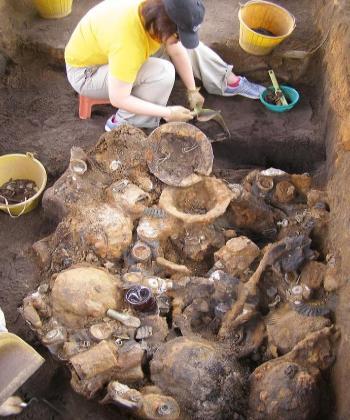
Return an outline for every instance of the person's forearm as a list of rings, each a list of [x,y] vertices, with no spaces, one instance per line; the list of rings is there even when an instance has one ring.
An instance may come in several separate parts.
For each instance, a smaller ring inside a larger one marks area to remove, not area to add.
[[[112,104],[114,107],[122,109],[131,113],[142,115],[162,117],[168,117],[170,114],[170,110],[166,107],[149,102],[148,102],[131,95],[124,98],[121,98],[112,102]]]
[[[179,47],[176,52],[169,54],[177,72],[179,75],[185,86],[189,90],[194,90],[196,86],[195,87],[195,82],[193,74],[192,66],[187,52],[185,48],[182,45],[180,50]]]

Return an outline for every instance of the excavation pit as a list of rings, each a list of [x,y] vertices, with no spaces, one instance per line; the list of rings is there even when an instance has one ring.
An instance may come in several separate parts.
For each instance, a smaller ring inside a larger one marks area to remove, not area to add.
[[[347,342],[349,327],[346,316],[349,293],[346,280],[349,271],[348,238],[349,189],[346,182],[349,176],[348,150],[349,146],[348,101],[350,94],[346,80],[349,52],[349,32],[347,3],[342,0],[333,5],[318,1],[312,4],[303,1],[297,3],[285,0],[280,3],[296,15],[298,24],[296,30],[280,49],[281,55],[286,51],[304,49],[310,51],[321,43],[330,27],[329,39],[313,54],[308,54],[304,61],[269,56],[266,61],[242,55],[236,42],[238,38],[232,31],[231,16],[219,16],[217,4],[207,2],[207,16],[216,16],[215,24],[208,22],[212,33],[218,34],[214,46],[230,62],[234,56],[235,71],[268,86],[267,69],[273,67],[280,81],[296,87],[301,94],[301,100],[295,108],[284,115],[272,115],[260,103],[241,98],[221,98],[208,95],[206,99],[206,107],[221,110],[232,134],[232,141],[214,144],[213,175],[230,183],[240,183],[251,170],[275,167],[290,173],[311,173],[313,177],[313,188],[321,188],[329,192],[327,200],[320,194],[308,197],[309,201],[314,201],[313,215],[319,219],[321,207],[330,209],[328,226],[319,224],[313,235],[312,248],[319,252],[318,262],[329,267],[323,277],[323,287],[328,293],[344,286],[338,293],[339,299],[332,316],[342,330],[337,360],[331,371],[326,371],[322,376],[330,385],[326,393],[327,398],[319,398],[320,406],[310,405],[306,397],[304,403],[312,415],[319,408],[316,419],[345,418],[350,410],[347,396],[349,372],[344,362],[349,356]],[[0,121],[2,129],[1,153],[35,151],[47,169],[51,186],[68,167],[70,146],[77,145],[87,150],[96,144],[106,119],[113,113],[113,108],[106,106],[95,107],[92,120],[81,121],[76,117],[77,99],[66,82],[61,62],[57,64],[62,51],[48,46],[49,32],[54,27],[43,21],[26,19],[34,24],[22,25],[24,4],[14,6],[12,2],[4,0],[3,24],[1,33],[7,64],[3,73],[3,55],[0,59],[1,87]],[[25,396],[40,395],[58,408],[80,419],[92,415],[97,418],[112,419],[116,414],[123,418],[128,418],[113,406],[99,406],[96,401],[84,401],[72,391],[69,384],[70,377],[63,365],[52,361],[50,354],[39,344],[21,318],[17,318],[16,308],[29,290],[35,290],[41,281],[41,274],[29,254],[30,245],[55,231],[56,225],[44,219],[44,210],[40,209],[13,222],[5,214],[0,216],[0,225],[4,242],[8,244],[1,257],[3,291],[0,304],[6,315],[10,329],[32,344],[50,360],[19,392]],[[196,314],[199,307],[202,312],[199,318],[191,317],[191,325],[201,331],[213,314],[227,309],[227,303],[218,307],[206,306],[206,298],[201,301],[189,302],[186,315]],[[274,371],[287,376],[304,374],[304,367],[295,372],[293,359],[271,367],[264,373],[263,382],[269,384]],[[53,415],[52,409],[43,404],[32,404],[19,418],[36,417],[48,418]],[[270,278],[263,278],[264,289],[269,290],[272,298],[263,304],[266,312],[279,305],[275,292],[276,286]],[[284,199],[283,208],[295,199],[288,184],[282,184],[278,195]],[[199,126],[210,140],[215,138],[215,122]],[[177,84],[171,102],[178,105],[184,93]],[[168,257],[179,265],[188,263],[179,259],[171,245]],[[69,32],[66,25],[70,22],[68,18],[60,23],[60,33]],[[252,397],[252,402],[264,391],[254,382],[256,392]],[[233,339],[239,343],[246,332],[241,329]],[[274,388],[264,401],[271,401],[278,389]],[[239,6],[223,2],[222,10]],[[81,10],[83,2],[76,0],[75,11]],[[283,219],[279,221],[278,230],[287,228]],[[315,382],[310,379],[311,388],[310,395],[314,395]],[[259,354],[254,354],[253,365],[259,364]],[[220,39],[221,27],[226,31],[224,40]],[[244,232],[253,242],[255,236],[250,232]],[[106,262],[111,272],[117,268]],[[301,220],[304,216],[297,211],[296,217]],[[226,241],[235,233],[228,231]],[[19,112],[23,116],[17,125]],[[246,342],[242,353],[249,347]],[[224,221],[224,227],[232,227]],[[67,264],[71,256],[65,256]],[[309,284],[315,283],[308,278]]]

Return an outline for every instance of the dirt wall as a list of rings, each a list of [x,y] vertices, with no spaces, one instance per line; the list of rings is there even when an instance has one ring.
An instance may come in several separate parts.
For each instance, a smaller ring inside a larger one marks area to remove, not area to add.
[[[348,279],[348,275],[350,271],[350,249],[349,244],[350,234],[349,230],[350,210],[350,100],[350,3],[346,0],[334,1],[335,10],[333,16],[326,7],[319,9],[318,24],[321,30],[325,33],[330,26],[330,35],[325,47],[322,63],[322,69],[319,82],[323,84],[323,109],[322,113],[325,117],[328,179],[328,189],[332,214],[329,232],[329,250],[335,256],[339,270],[337,274],[337,280],[341,286],[339,293],[339,301],[336,314],[337,323],[341,329],[341,340],[337,360],[331,378],[336,400],[335,418],[342,420],[348,419],[350,411],[350,401],[348,396],[350,381],[350,349],[349,345],[350,337],[350,314],[349,310],[350,286]]]
[[[23,44],[23,40],[19,35],[20,31],[26,28],[27,24],[35,13],[35,9],[32,5],[30,0],[8,1],[10,0],[0,0],[0,20],[1,24],[0,37],[0,54],[4,55],[7,58],[16,61],[21,57],[21,47]]]

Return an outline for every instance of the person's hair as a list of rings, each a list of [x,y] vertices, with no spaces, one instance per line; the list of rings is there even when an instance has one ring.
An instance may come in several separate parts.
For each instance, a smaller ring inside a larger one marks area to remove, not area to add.
[[[154,38],[161,42],[166,40],[173,35],[177,33],[177,25],[171,20],[167,14],[162,0],[145,0],[140,6],[140,13],[143,19],[145,28],[151,35]]]

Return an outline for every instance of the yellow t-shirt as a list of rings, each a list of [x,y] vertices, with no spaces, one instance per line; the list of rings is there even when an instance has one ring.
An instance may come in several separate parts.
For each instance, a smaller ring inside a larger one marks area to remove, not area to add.
[[[154,40],[144,28],[139,13],[139,5],[144,0],[104,0],[91,9],[81,20],[75,29],[65,49],[65,62],[74,67],[85,67],[109,64],[110,74],[122,82],[133,83],[140,68],[145,61],[160,48],[160,43]]]

